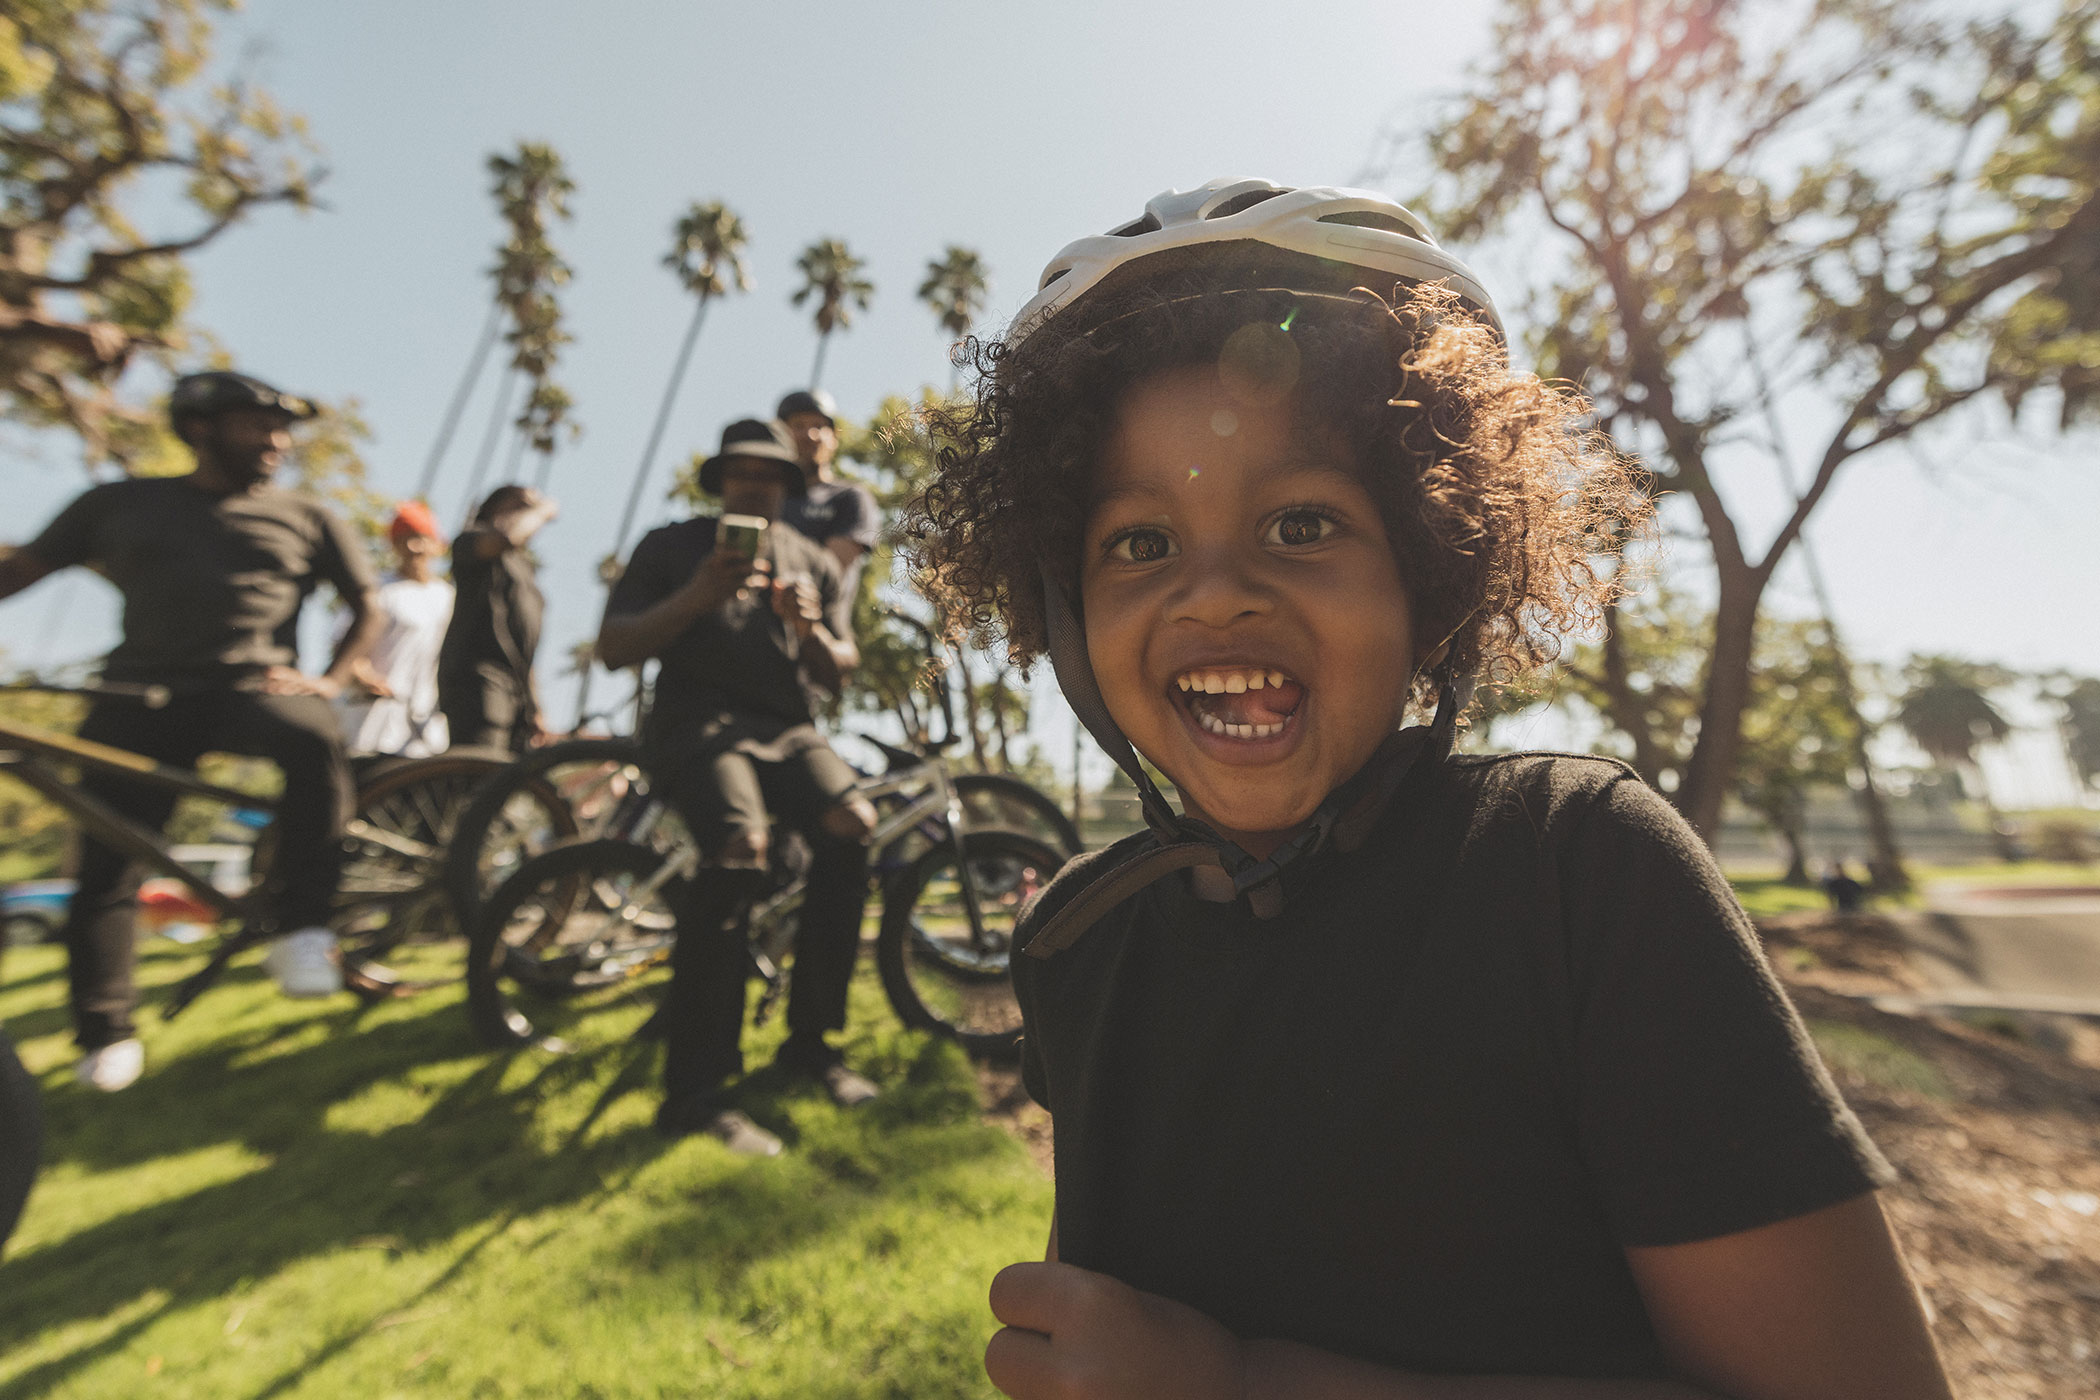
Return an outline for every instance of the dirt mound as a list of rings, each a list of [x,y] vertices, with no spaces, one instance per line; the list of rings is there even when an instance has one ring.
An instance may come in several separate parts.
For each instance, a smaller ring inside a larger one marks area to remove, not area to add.
[[[1848,1099],[1903,1178],[1886,1195],[1887,1207],[1933,1313],[1933,1325],[1959,1395],[1966,1400],[2061,1400],[2100,1396],[2100,1030],[2072,1018],[1994,1013],[1907,1016],[1884,1014],[1863,998],[1919,990],[1892,925],[1873,917],[1788,916],[1764,923],[1768,951]]]

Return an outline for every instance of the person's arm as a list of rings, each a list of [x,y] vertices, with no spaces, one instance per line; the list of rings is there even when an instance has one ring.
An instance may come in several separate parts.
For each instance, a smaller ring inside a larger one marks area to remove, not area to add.
[[[813,682],[835,696],[842,692],[844,679],[859,663],[858,649],[851,637],[838,637],[824,620],[822,598],[817,583],[806,578],[776,581],[773,586],[773,605],[777,614],[794,630],[801,644],[800,658]]]
[[[316,507],[321,541],[312,561],[313,576],[330,584],[349,616],[336,642],[328,668],[319,676],[308,675],[291,666],[270,666],[262,682],[266,693],[285,695],[311,694],[333,699],[356,682],[358,663],[367,656],[384,629],[386,617],[379,599],[377,582],[360,542],[347,524],[331,512]]]
[[[499,511],[486,524],[471,530],[473,551],[482,559],[492,559],[509,550],[524,547],[536,533],[559,514],[558,502],[529,490],[527,500],[507,510]]]
[[[56,566],[48,562],[39,554],[25,547],[13,549],[0,558],[0,599],[4,599],[24,590],[56,570]]]
[[[1013,1400],[1079,1396],[1092,1400],[1169,1400],[1222,1395],[1251,1400],[1743,1400],[1948,1400],[1952,1396],[1920,1307],[1875,1198],[1872,1194],[1806,1215],[1713,1240],[1626,1251],[1664,1351],[1683,1379],[1670,1381],[1431,1375],[1403,1372],[1274,1338],[1244,1342],[1195,1309],[1055,1260],[1055,1220],[1048,1263],[1011,1265],[992,1282],[992,1311],[1006,1325],[986,1349],[987,1374]]]
[[[649,606],[632,610],[622,609],[618,590],[610,602],[595,646],[599,660],[611,671],[637,665],[653,657],[696,620],[729,602],[746,585],[763,585],[765,581],[750,558],[721,548],[711,551],[684,583]]]
[[[866,548],[859,542],[845,535],[835,535],[824,542],[824,547],[839,564],[842,574],[846,571],[866,552]]]
[[[93,557],[93,539],[105,508],[111,498],[110,486],[92,488],[68,504],[32,542],[0,554],[0,600],[13,596],[61,568],[90,563]]]

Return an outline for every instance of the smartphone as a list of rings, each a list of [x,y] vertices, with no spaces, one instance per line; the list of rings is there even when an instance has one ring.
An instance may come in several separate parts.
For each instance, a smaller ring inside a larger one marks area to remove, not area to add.
[[[725,514],[718,520],[717,547],[754,559],[758,556],[759,550],[769,523],[764,517],[737,514]]]

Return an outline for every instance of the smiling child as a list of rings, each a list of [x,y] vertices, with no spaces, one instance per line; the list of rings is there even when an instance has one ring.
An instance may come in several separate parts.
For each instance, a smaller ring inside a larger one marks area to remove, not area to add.
[[[1409,212],[1374,194],[1241,180],[1160,195],[1133,224],[1067,247],[1004,339],[979,348],[977,403],[942,424],[951,446],[908,527],[920,559],[965,618],[1001,632],[1017,661],[1048,655],[1076,713],[1141,788],[1149,830],[1071,864],[1023,920],[1013,972],[1025,1019],[1024,1083],[1055,1118],[1057,1207],[1046,1262],[1012,1265],[993,1281],[989,1376],[1013,1397],[1539,1396],[1942,1397],[1948,1394],[1921,1312],[1873,1193],[1891,1174],[1838,1097],[1709,854],[1675,813],[1621,764],[1585,756],[1453,754],[1455,721],[1476,675],[1506,681],[1544,662],[1610,595],[1610,554],[1649,521],[1633,472],[1581,430],[1581,400],[1511,367],[1489,295]],[[1181,813],[1154,787],[1139,757],[1173,781]]]

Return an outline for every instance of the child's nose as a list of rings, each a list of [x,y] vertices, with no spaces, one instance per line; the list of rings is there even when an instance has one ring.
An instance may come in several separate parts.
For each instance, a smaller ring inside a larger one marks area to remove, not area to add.
[[[1274,601],[1274,592],[1263,567],[1266,561],[1262,551],[1225,543],[1194,551],[1177,573],[1179,587],[1170,601],[1173,619],[1192,621],[1215,627],[1225,626],[1242,617],[1266,612]]]

